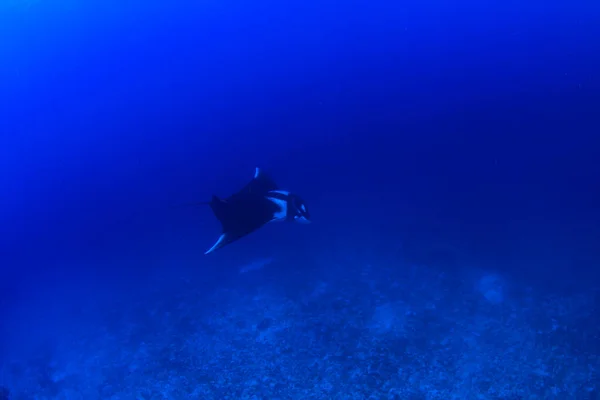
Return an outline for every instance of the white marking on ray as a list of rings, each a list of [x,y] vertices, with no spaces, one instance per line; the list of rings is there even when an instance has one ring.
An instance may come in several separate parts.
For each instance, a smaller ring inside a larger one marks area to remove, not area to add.
[[[306,209],[303,203],[300,207],[300,208],[302,212],[306,212]]]
[[[254,179],[257,179],[260,173],[260,170],[257,166],[255,169]]]
[[[307,219],[303,216],[295,216],[294,218],[296,222],[304,224],[306,224],[310,223],[310,220]]]
[[[220,245],[225,239],[226,238],[226,234],[222,234],[218,239],[216,243],[208,250],[204,253],[205,255],[210,253],[217,249]]]
[[[266,198],[269,200],[279,207],[279,211],[275,212],[273,216],[272,221],[275,220],[282,220],[286,218],[287,214],[287,203],[285,200],[269,197]]]
[[[278,190],[274,190],[269,192],[270,193],[275,193],[280,194],[285,196],[289,196],[289,192],[288,191]]]

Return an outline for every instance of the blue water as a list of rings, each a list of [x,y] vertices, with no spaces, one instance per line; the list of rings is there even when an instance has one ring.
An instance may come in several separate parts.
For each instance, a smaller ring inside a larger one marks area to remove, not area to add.
[[[175,2],[10,0],[0,3],[0,400],[317,399],[600,399],[600,7],[591,2],[293,1],[221,1]],[[257,166],[268,172],[279,186],[302,195],[312,215],[312,224],[273,223],[206,257],[221,228],[209,207],[177,207],[229,195],[250,181]]]

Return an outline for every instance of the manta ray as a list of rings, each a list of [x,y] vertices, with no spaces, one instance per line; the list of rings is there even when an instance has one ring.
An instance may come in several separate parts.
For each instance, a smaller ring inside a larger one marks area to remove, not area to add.
[[[280,189],[271,178],[264,173],[260,168],[256,168],[253,179],[237,192],[223,199],[213,195],[209,204],[215,216],[219,221],[222,227],[222,233],[212,247],[205,252],[205,254],[211,253],[255,231],[267,223],[277,221],[293,221],[303,223],[310,223],[310,215],[303,200],[297,195]]]

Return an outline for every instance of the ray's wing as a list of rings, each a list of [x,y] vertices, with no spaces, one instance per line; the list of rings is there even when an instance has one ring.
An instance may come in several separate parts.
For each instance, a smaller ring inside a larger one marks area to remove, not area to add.
[[[226,199],[227,202],[235,201],[237,199],[241,197],[250,196],[263,196],[270,191],[278,190],[278,187],[274,181],[265,173],[259,168],[256,168],[255,173],[253,179],[249,182],[240,190]]]
[[[210,206],[215,216],[222,226],[222,232],[221,234],[213,246],[204,253],[208,254],[238,239],[243,236],[240,231],[239,226],[239,218],[236,203],[220,199],[217,196],[213,195]]]
[[[277,210],[277,205],[270,201],[264,195],[244,194],[237,194],[225,200],[220,199],[214,195],[210,203],[210,207],[222,226],[222,233],[216,242],[205,254],[208,254],[249,234],[272,220],[274,214]]]

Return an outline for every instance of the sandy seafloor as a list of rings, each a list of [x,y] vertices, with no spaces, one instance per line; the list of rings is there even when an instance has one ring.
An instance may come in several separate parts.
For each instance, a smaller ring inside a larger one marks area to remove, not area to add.
[[[46,340],[2,365],[0,377],[4,389],[1,400],[47,400],[272,399],[407,399],[411,400],[488,399],[600,399],[600,328],[595,322],[600,292],[560,294],[544,292],[489,271],[470,267],[450,272],[428,265],[375,265],[346,256],[328,256],[309,274],[297,273],[285,282],[269,276],[285,268],[286,258],[261,259],[235,268],[231,280],[208,289],[194,269],[182,269],[173,275],[157,275],[150,283],[130,296],[110,297],[74,307],[73,315],[50,328]]]

